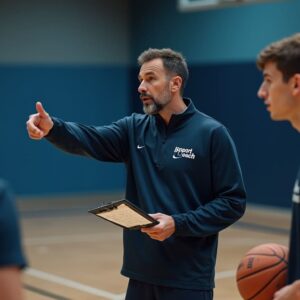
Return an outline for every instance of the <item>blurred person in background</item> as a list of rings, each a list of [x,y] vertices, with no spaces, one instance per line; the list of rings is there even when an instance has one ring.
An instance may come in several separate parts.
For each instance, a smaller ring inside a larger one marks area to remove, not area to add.
[[[22,285],[22,270],[26,265],[26,261],[22,247],[18,213],[16,207],[15,198],[7,182],[0,178],[0,299],[7,300],[20,300],[24,299]]]

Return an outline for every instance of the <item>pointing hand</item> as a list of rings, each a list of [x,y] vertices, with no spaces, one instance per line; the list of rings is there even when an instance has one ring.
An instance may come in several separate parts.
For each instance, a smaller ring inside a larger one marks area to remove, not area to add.
[[[41,139],[49,133],[53,126],[53,122],[51,118],[48,113],[47,113],[43,107],[41,102],[37,102],[36,105],[36,109],[37,113],[30,115],[28,120],[26,124],[27,124],[27,128],[28,134],[31,139],[39,140]]]

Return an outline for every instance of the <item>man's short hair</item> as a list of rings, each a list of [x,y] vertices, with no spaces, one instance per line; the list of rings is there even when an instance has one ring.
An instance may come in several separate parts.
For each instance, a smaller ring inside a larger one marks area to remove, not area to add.
[[[262,50],[259,54],[256,62],[259,69],[263,70],[266,64],[270,62],[274,62],[279,70],[283,75],[283,79],[286,83],[295,73],[300,73],[300,33],[298,33],[293,35],[272,43]]]
[[[158,58],[162,59],[163,65],[166,71],[171,74],[180,76],[182,79],[182,85],[180,91],[181,95],[182,95],[188,79],[189,73],[186,61],[182,54],[173,50],[169,48],[157,49],[153,48],[149,48],[140,54],[138,58],[138,63],[140,67],[145,63]]]

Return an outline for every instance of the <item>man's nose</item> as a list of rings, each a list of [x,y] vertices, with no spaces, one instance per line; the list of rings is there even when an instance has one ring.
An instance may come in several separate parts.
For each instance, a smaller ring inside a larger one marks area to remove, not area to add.
[[[265,99],[267,96],[267,92],[265,88],[263,87],[263,83],[259,88],[257,92],[257,96],[262,99]]]
[[[138,88],[138,92],[141,93],[145,93],[146,92],[146,88],[144,82],[145,81],[141,81],[139,87]]]

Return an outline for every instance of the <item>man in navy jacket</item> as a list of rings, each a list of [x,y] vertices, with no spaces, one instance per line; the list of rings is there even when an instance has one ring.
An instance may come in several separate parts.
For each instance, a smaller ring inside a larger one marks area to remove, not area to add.
[[[70,153],[88,156],[98,160],[125,163],[127,171],[126,198],[150,214],[160,224],[138,231],[124,230],[124,260],[121,273],[130,278],[127,292],[126,300],[187,300],[209,300],[213,298],[214,280],[218,238],[218,233],[236,221],[243,215],[245,208],[245,191],[235,146],[226,128],[216,120],[198,111],[190,99],[182,97],[188,74],[187,64],[181,54],[170,49],[147,49],[138,58],[140,69],[138,77],[140,82],[138,90],[145,114],[133,114],[106,126],[90,126],[66,121],[50,116],[39,101],[36,105],[37,113],[31,115],[27,123],[28,135],[33,139],[45,138],[56,146]]]

